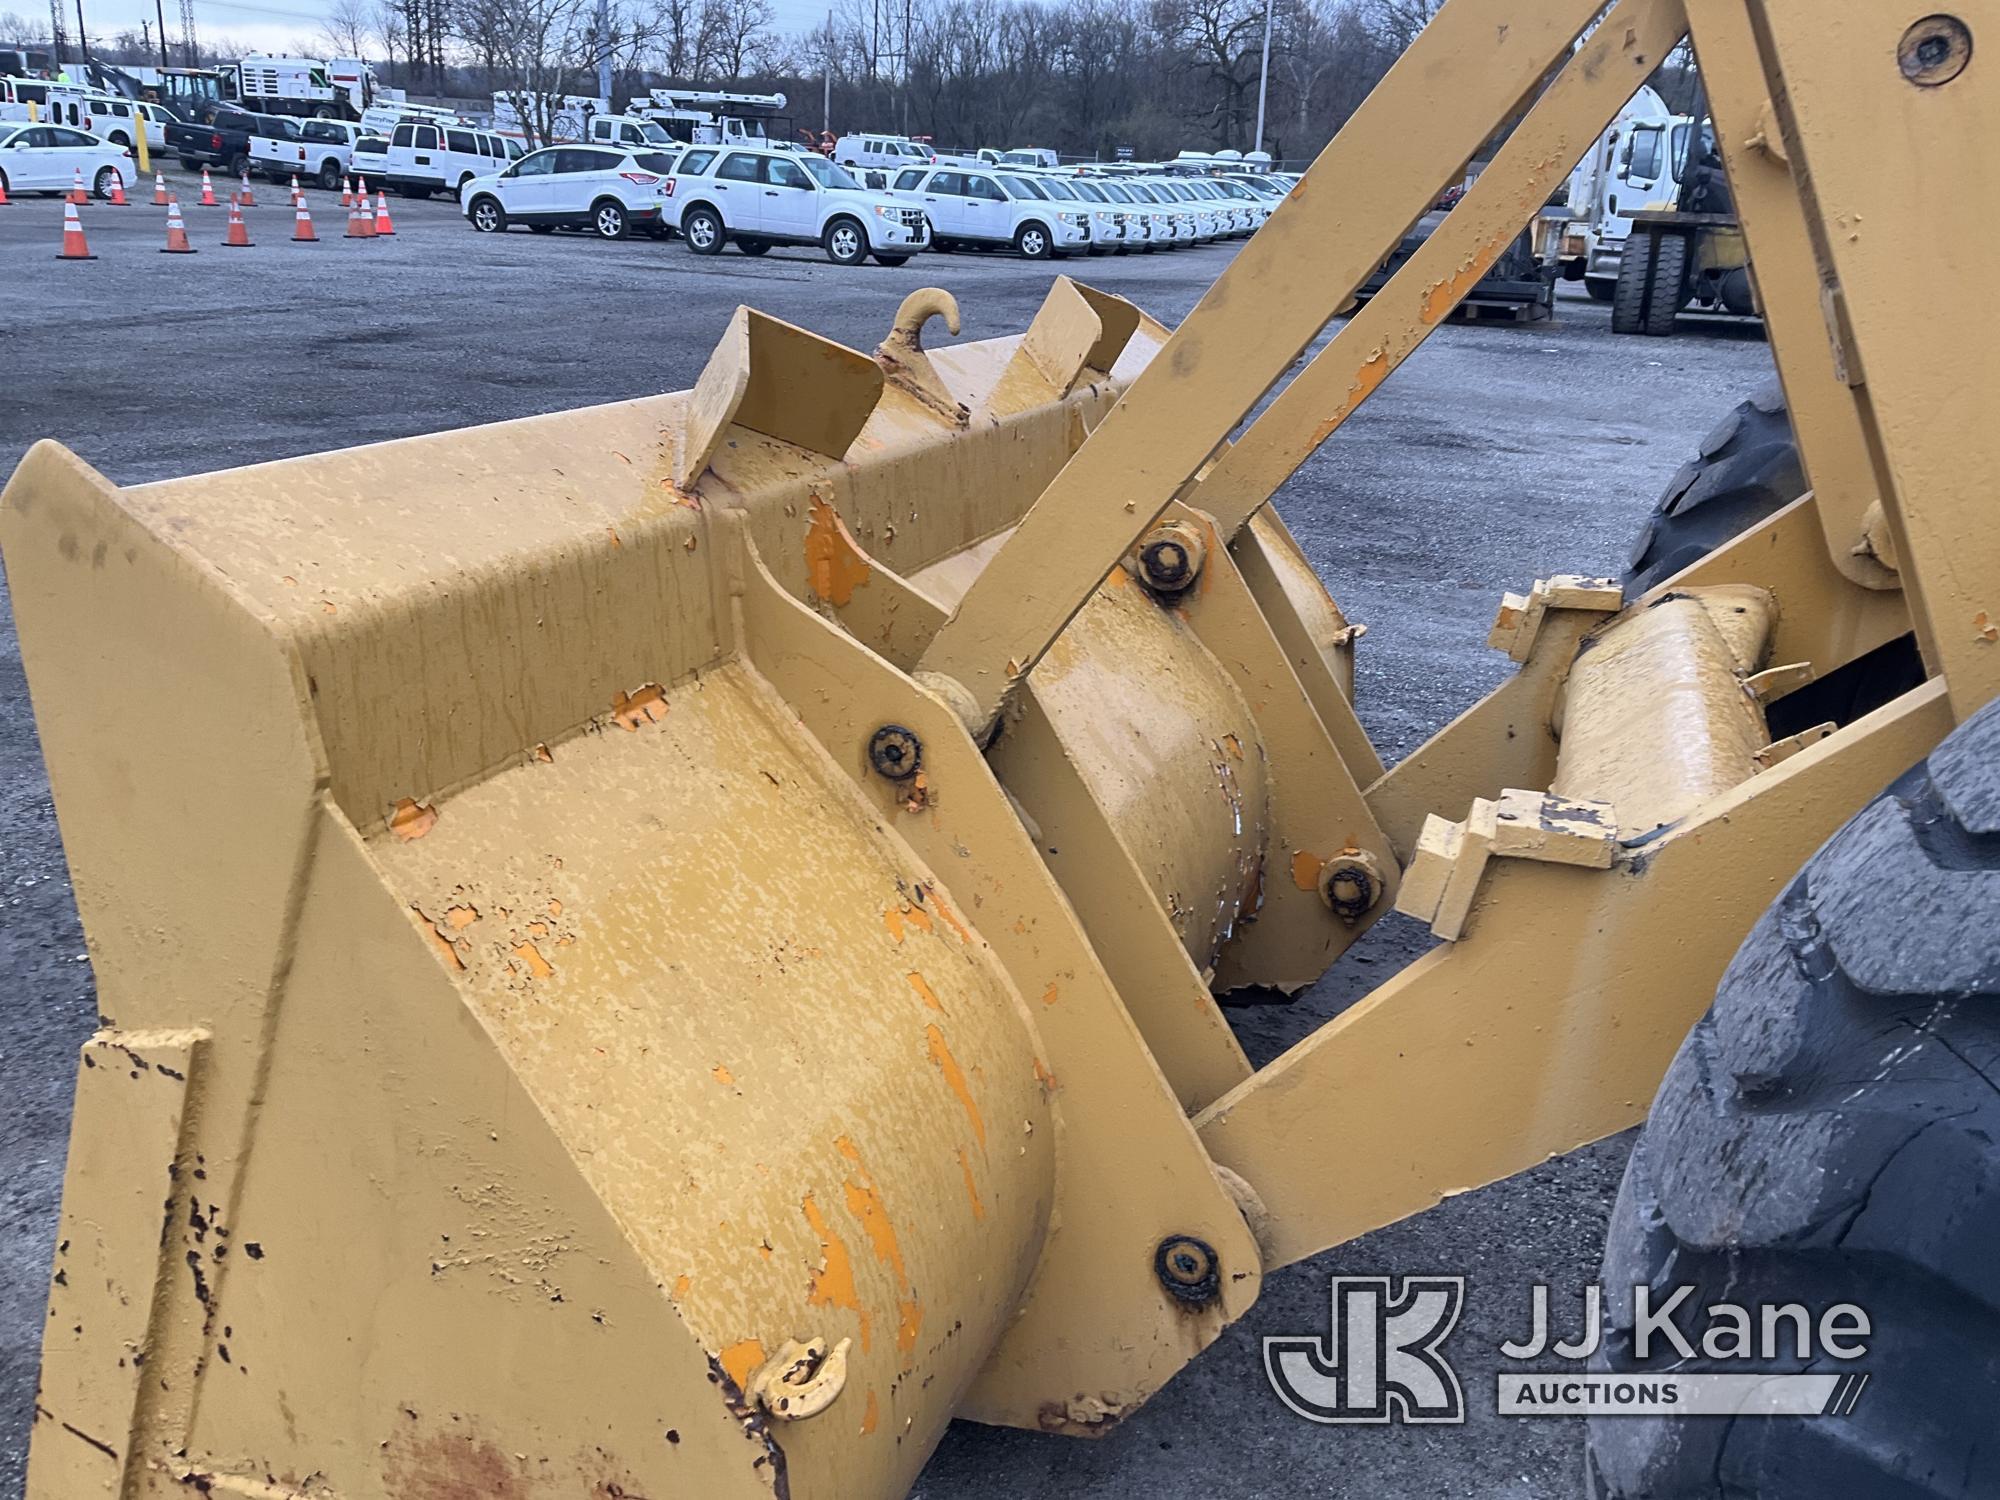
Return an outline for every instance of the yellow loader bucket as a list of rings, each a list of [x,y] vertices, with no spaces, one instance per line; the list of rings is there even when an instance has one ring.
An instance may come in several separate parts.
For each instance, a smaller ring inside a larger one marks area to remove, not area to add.
[[[1126,304],[1060,281],[1027,336],[924,352],[918,330],[949,298],[919,293],[876,359],[743,311],[694,392],[119,491],[54,444],[36,447],[7,489],[0,534],[106,1021],[84,1051],[32,1466],[34,1494],[64,1497],[194,1481],[215,1495],[859,1494],[906,1486],[952,1416],[1089,1433],[1146,1397],[1255,1298],[1261,1259],[1237,1202],[1211,1168],[1187,1115],[1249,1074],[1211,998],[1211,982],[1301,983],[1353,932],[1295,879],[1275,766],[1315,748],[1267,745],[1259,715],[1189,617],[1261,629],[1267,672],[1291,669],[1225,549],[1168,593],[1119,568],[1066,635],[992,770],[953,713],[899,670],[1165,333]],[[1273,518],[1251,540],[1256,565],[1321,693],[1339,698],[1344,626]],[[1113,970],[1158,1014],[1128,1015]]]

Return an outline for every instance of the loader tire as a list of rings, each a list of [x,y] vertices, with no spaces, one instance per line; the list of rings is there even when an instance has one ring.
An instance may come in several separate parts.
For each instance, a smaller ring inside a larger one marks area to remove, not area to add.
[[[1696,457],[1676,471],[1634,544],[1623,580],[1627,597],[1635,597],[1753,527],[1804,494],[1808,486],[1782,390],[1775,379],[1757,388],[1703,438]]]
[[[1629,1167],[1608,1229],[1603,1268],[1606,1338],[1592,1368],[1622,1373],[1775,1370],[1870,1374],[1847,1415],[1807,1417],[1597,1417],[1588,1426],[1588,1474],[1593,1493],[1616,1500],[1692,1497],[1955,1497],[1994,1492],[1991,1396],[2000,1378],[2000,1065],[2000,704],[1988,704],[1827,841],[1753,929],[1722,979],[1711,1010],[1686,1039],[1665,1078]],[[1815,1321],[1836,1303],[1857,1303],[1872,1325],[1861,1359],[1791,1358],[1768,1362],[1707,1358],[1697,1341],[1714,1302],[1745,1306],[1760,1329],[1763,1306],[1803,1302]],[[1650,1283],[1655,1308],[1681,1284],[1696,1288],[1681,1306],[1698,1355],[1689,1361],[1658,1340],[1644,1360],[1634,1350],[1631,1287]]]

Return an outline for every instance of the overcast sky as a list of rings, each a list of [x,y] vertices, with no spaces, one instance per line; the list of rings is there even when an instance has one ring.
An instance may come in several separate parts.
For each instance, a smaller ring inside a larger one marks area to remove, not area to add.
[[[324,46],[318,40],[328,6],[321,0],[194,0],[198,36],[234,39],[249,48],[284,54],[296,43],[313,42],[313,56],[321,55]],[[128,29],[138,31],[141,19],[157,29],[155,0],[83,0],[84,19],[92,36],[111,36]],[[825,24],[827,0],[773,0],[777,30],[787,34],[810,30]],[[0,10],[40,17],[44,0],[0,0]],[[164,11],[169,39],[177,39],[180,33],[179,0],[157,0]],[[66,24],[74,39],[76,0],[62,0]]]

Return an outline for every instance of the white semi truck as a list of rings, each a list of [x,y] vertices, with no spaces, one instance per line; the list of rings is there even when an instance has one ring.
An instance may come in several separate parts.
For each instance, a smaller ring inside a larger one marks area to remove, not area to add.
[[[1565,280],[1583,280],[1592,298],[1606,302],[1612,301],[1625,242],[1630,232],[1632,211],[1671,202],[1677,195],[1690,118],[1674,115],[1661,95],[1648,85],[1637,92],[1571,174],[1567,201],[1571,216],[1563,231],[1559,255],[1560,273]]]

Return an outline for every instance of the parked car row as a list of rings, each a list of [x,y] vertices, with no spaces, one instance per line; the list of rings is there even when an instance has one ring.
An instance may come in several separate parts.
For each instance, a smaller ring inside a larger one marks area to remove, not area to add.
[[[0,122],[0,190],[8,195],[68,192],[80,176],[88,191],[100,198],[109,198],[115,185],[132,181],[130,155],[125,149],[81,130],[59,125]]]
[[[1162,169],[912,165],[876,188],[819,154],[781,146],[684,147],[675,142],[627,141],[606,131],[604,143],[547,147],[458,185],[462,209],[475,230],[496,234],[518,223],[540,232],[579,227],[612,239],[638,232],[681,236],[694,254],[713,255],[732,243],[744,254],[761,255],[777,244],[819,245],[837,265],[867,260],[898,266],[923,249],[1010,249],[1030,259],[1172,248],[1247,235],[1262,225],[1296,179],[1267,174],[1185,174]]]

